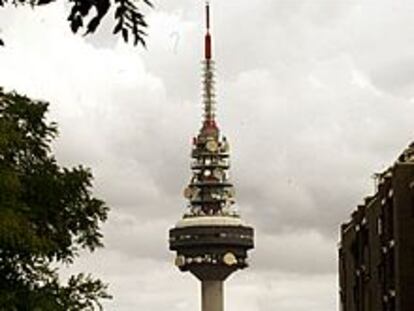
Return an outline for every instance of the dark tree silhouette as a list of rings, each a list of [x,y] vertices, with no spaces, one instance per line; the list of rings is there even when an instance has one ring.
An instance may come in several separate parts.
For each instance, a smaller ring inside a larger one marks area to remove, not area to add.
[[[67,285],[61,285],[56,267],[59,264],[71,264],[82,248],[91,251],[103,246],[100,224],[107,219],[108,208],[104,202],[91,196],[92,176],[90,171],[80,166],[72,168],[60,167],[51,152],[50,144],[57,134],[57,127],[55,123],[47,123],[44,118],[48,108],[48,103],[33,100],[15,93],[6,93],[0,87],[0,310],[18,311],[23,310],[62,311],[94,310],[100,307],[100,299],[111,298],[106,292],[106,285],[88,275],[82,274],[70,277]]]
[[[124,41],[128,42],[131,37],[134,45],[140,44],[145,47],[145,40],[146,34],[145,30],[148,26],[146,22],[140,6],[138,5],[140,1],[146,5],[152,7],[152,2],[149,0],[113,0],[113,2],[110,0],[67,0],[71,7],[68,19],[72,31],[76,33],[83,28],[85,35],[95,32],[102,20],[107,14],[111,6],[115,6],[114,16],[116,21],[112,33],[121,35]],[[18,6],[21,5],[28,5],[35,7],[49,4],[57,0],[0,0],[0,7],[10,4]],[[84,21],[89,18],[88,22]],[[2,42],[0,39],[0,46]]]

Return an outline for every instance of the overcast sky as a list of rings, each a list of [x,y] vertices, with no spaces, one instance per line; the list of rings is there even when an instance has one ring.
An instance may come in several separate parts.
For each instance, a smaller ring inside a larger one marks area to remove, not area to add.
[[[212,0],[214,56],[217,63],[218,113],[220,126],[231,142],[232,178],[236,187],[238,205],[244,219],[256,227],[256,248],[251,254],[251,267],[232,276],[226,284],[226,309],[241,311],[337,311],[337,279],[336,258],[339,224],[347,220],[352,209],[374,190],[372,174],[387,168],[414,136],[414,1],[407,0]],[[179,273],[172,263],[174,256],[167,249],[167,230],[182,216],[186,202],[181,194],[190,177],[189,162],[190,141],[199,129],[201,116],[200,79],[203,27],[203,0],[158,1],[148,13],[149,31],[148,50],[127,46],[110,35],[113,19],[109,15],[96,35],[87,38],[71,35],[66,19],[69,10],[61,2],[34,10],[26,8],[0,10],[0,35],[7,45],[0,48],[0,86],[51,102],[49,118],[58,122],[61,134],[54,147],[58,160],[63,165],[84,164],[92,168],[95,178],[95,193],[111,206],[109,221],[104,227],[106,248],[91,255],[82,256],[70,271],[89,271],[109,282],[114,298],[105,309],[117,311],[150,310],[186,311],[199,309],[199,284],[191,275]]]

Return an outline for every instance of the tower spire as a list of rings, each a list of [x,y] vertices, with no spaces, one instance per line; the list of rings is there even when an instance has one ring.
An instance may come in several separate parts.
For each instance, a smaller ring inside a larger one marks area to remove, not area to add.
[[[214,106],[215,102],[214,81],[214,62],[212,59],[212,38],[210,32],[210,6],[209,1],[207,1],[205,6],[206,10],[206,30],[204,46],[205,54],[203,73],[203,88],[204,110],[204,127],[216,127],[215,122]]]
[[[210,25],[210,8],[209,1],[206,1],[206,26],[205,45],[205,58],[206,60],[210,60],[212,56],[211,42]]]

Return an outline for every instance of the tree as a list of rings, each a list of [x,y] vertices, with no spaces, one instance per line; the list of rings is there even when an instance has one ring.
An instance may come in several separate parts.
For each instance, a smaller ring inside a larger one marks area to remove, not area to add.
[[[104,16],[106,16],[111,6],[115,6],[114,17],[116,21],[112,33],[121,35],[124,41],[127,43],[132,36],[134,45],[141,44],[145,47],[145,36],[147,35],[144,29],[148,27],[140,7],[136,4],[141,1],[146,5],[152,7],[152,2],[149,0],[113,0],[113,2],[110,0],[67,0],[71,8],[68,19],[72,32],[77,33],[81,28],[86,28],[85,35],[95,32]],[[28,5],[35,7],[49,4],[57,0],[0,0],[0,7],[4,7],[8,3],[15,5]],[[91,19],[85,24],[85,18]],[[4,44],[0,38],[0,45]],[[95,14],[92,13],[94,10]]]
[[[51,143],[57,134],[57,124],[44,121],[49,103],[29,99],[16,93],[6,93],[0,87],[0,310],[76,311],[101,309],[101,300],[111,297],[106,293],[107,286],[99,280],[95,280],[89,275],[81,274],[70,277],[67,285],[61,285],[56,266],[60,264],[71,264],[82,249],[92,251],[103,246],[100,226],[107,218],[108,208],[103,201],[93,197],[91,190],[93,177],[90,170],[81,166],[69,168],[59,166],[51,151]]]

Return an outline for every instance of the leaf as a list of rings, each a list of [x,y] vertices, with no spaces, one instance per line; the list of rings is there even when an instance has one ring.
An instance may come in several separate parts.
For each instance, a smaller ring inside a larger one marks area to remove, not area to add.
[[[122,31],[122,36],[125,42],[128,42],[128,30],[125,28],[123,28]]]
[[[100,19],[97,17],[93,18],[88,24],[87,28],[87,32],[84,34],[88,34],[94,32],[97,28],[100,22]]]
[[[113,34],[117,34],[122,28],[122,24],[123,23],[119,22],[118,23],[115,27],[113,31]]]
[[[147,0],[143,0],[148,6],[153,7],[153,5],[151,1]]]
[[[57,0],[37,0],[36,6],[37,5],[41,6],[44,5],[49,4],[56,1]]]
[[[125,11],[125,8],[123,6],[119,6],[116,10],[114,16],[117,19],[121,17],[121,15],[122,17]]]
[[[83,26],[83,21],[81,16],[79,15],[75,15],[72,20],[71,23],[71,30],[75,33],[77,33],[78,29]]]

